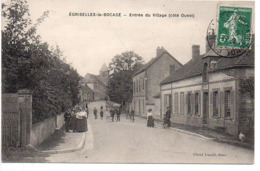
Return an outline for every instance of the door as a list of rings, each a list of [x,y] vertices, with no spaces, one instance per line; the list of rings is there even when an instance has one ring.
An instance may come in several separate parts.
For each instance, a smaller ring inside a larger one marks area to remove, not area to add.
[[[170,107],[171,110],[172,104],[172,98],[171,94],[165,94],[164,97],[164,115],[166,113],[167,109],[167,107]]]
[[[203,97],[203,124],[207,124],[209,115],[209,104],[208,99],[209,101],[208,92],[204,92]]]

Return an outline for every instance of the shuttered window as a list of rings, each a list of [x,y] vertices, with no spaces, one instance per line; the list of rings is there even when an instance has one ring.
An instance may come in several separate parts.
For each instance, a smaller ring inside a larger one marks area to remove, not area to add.
[[[231,101],[230,94],[230,90],[226,90],[228,91],[225,91],[224,97],[224,101],[225,113],[225,117],[230,117],[231,115]]]
[[[184,97],[184,92],[181,92],[180,95],[180,114],[182,114],[183,116],[184,112],[184,102],[185,104]]]
[[[191,109],[192,111],[191,106],[191,93],[188,93],[187,96],[187,112],[188,114],[192,114],[191,111],[192,113]]]
[[[179,102],[178,96],[178,92],[174,93],[174,113],[176,113],[177,114],[179,110],[178,109],[179,105],[178,101]]]
[[[195,93],[195,115],[198,115],[199,113],[199,93]]]
[[[215,117],[219,116],[219,102],[218,99],[219,101],[219,96],[218,91],[214,91],[213,94],[213,116]]]

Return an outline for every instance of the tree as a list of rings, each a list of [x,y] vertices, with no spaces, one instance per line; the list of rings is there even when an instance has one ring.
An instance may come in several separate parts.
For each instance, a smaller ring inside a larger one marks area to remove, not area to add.
[[[78,95],[78,84],[80,77],[76,70],[66,63],[62,53],[58,46],[54,48],[50,48],[47,42],[42,42],[40,36],[36,34],[37,26],[44,21],[45,18],[48,17],[48,11],[44,12],[42,16],[37,20],[35,24],[32,24],[30,17],[29,9],[26,1],[18,0],[12,0],[9,5],[2,4],[2,15],[6,23],[2,32],[2,76],[3,93],[15,93],[20,89],[27,89],[31,90],[33,98],[33,123],[43,120],[51,116],[58,114],[67,108],[78,103],[79,102]]]
[[[111,100],[120,104],[125,105],[126,103],[130,103],[132,99],[133,90],[133,86],[132,77],[134,72],[142,66],[143,60],[143,58],[137,54],[132,51],[127,51],[129,52],[125,52],[120,55],[116,55],[112,60],[109,66],[110,77],[108,85],[108,94]]]
[[[249,99],[250,98],[253,109],[254,109],[254,77],[248,77],[250,78],[245,78],[240,80],[240,88],[239,90],[241,94],[249,95]]]

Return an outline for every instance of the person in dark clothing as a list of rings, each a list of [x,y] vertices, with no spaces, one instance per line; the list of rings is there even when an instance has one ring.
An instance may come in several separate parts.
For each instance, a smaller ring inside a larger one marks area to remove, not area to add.
[[[116,110],[117,120],[118,121],[120,122],[120,119],[121,111],[122,110],[118,109]]]
[[[95,118],[96,120],[97,118],[97,111],[96,107],[94,107],[94,111],[93,111]]]
[[[164,121],[164,125],[167,125],[169,128],[171,125],[170,121],[171,115],[171,109],[169,105],[167,108],[167,111],[165,115]]]
[[[147,127],[154,127],[154,119],[152,111],[152,109],[149,109],[147,115]]]
[[[130,113],[130,121],[133,121],[134,123],[134,110],[132,109]]]
[[[65,131],[68,132],[69,132],[70,122],[70,117],[71,117],[69,112],[67,112],[64,114],[65,126]]]
[[[100,118],[103,119],[103,108],[101,108],[100,111]]]
[[[112,108],[110,111],[110,112],[112,120],[113,123],[114,119],[115,112]]]

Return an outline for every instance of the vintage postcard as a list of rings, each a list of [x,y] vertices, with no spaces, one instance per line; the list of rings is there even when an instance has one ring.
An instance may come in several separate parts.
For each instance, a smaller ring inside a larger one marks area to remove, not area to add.
[[[1,13],[2,49],[2,85],[1,146],[3,163],[101,163],[182,164],[254,164],[255,134],[255,92],[255,1],[220,1],[128,0],[99,0],[3,0]]]

